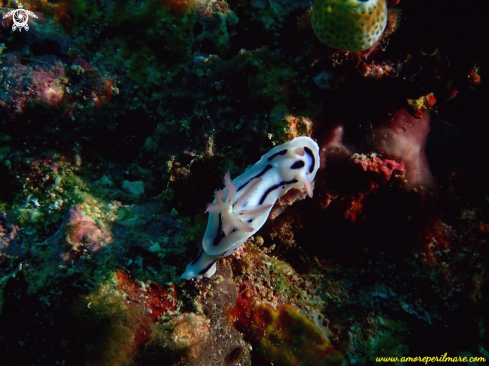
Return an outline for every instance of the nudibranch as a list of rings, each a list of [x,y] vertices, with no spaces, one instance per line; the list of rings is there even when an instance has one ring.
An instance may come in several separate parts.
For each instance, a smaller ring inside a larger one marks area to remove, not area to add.
[[[385,0],[315,0],[312,12],[311,24],[315,34],[321,42],[330,47],[342,50],[356,52],[364,50],[374,45],[379,39],[386,27],[387,23],[387,8]]]
[[[257,232],[265,223],[275,201],[282,196],[292,188],[304,189],[310,198],[314,195],[312,183],[320,165],[318,144],[308,137],[298,137],[290,141],[275,147],[266,154],[255,164],[247,169],[244,173],[232,180],[228,172],[224,178],[225,188],[215,193],[215,200],[206,208],[209,215],[208,222],[198,257],[188,265],[185,272],[180,278],[184,279],[210,277],[216,272],[216,261],[235,252],[249,237]]]

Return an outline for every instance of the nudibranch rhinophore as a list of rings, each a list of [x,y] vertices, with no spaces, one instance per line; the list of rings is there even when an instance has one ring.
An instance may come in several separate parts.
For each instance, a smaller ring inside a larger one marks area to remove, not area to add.
[[[209,212],[208,224],[204,235],[200,252],[197,258],[189,264],[181,278],[185,279],[210,277],[216,272],[216,261],[235,252],[249,237],[257,232],[266,221],[275,201],[292,188],[304,189],[310,198],[314,195],[312,183],[320,164],[318,144],[308,137],[298,137],[290,141],[275,147],[266,154],[255,164],[247,169],[244,173],[232,180],[228,172],[224,175],[225,188],[216,192],[214,202],[208,205],[206,212]]]
[[[387,11],[386,0],[315,0],[313,7],[311,22],[314,32],[321,42],[330,47],[342,50],[356,52],[364,50],[374,45],[379,39],[386,27],[387,23]]]

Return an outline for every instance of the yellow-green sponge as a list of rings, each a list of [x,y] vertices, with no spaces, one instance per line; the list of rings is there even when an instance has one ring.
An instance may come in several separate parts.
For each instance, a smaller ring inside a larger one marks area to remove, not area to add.
[[[320,41],[330,47],[342,50],[357,52],[369,48],[377,42],[385,29],[387,22],[387,9],[385,0],[315,0],[313,7],[311,20],[313,29]]]

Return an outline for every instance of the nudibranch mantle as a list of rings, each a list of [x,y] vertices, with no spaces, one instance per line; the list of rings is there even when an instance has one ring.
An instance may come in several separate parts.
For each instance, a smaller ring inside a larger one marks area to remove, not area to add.
[[[188,265],[186,271],[180,278],[184,279],[210,277],[215,273],[217,260],[230,255],[242,245],[249,237],[257,232],[266,221],[275,201],[282,196],[292,188],[304,189],[312,199],[313,193],[312,183],[320,165],[319,150],[317,143],[310,138],[302,136],[275,147],[262,157],[257,163],[250,167],[242,174],[231,181],[229,173],[225,175],[225,188],[216,192],[214,201],[208,207],[209,217],[200,252],[197,258]]]

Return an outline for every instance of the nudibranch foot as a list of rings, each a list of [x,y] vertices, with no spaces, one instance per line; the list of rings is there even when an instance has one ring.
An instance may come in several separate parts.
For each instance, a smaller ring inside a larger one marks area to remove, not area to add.
[[[202,250],[196,260],[187,265],[186,271],[182,274],[181,278],[188,280],[192,278],[195,278],[199,279],[203,277],[210,278],[216,271],[216,264],[217,260],[221,258],[220,256],[210,256]]]

